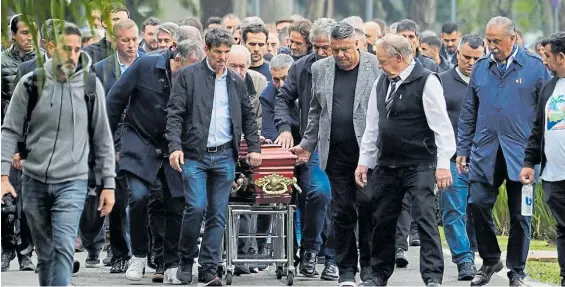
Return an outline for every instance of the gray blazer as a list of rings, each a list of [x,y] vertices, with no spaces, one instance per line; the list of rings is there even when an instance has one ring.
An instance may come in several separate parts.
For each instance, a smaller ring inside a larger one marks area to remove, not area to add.
[[[313,93],[308,116],[308,123],[302,140],[300,146],[310,151],[314,151],[317,145],[320,159],[320,167],[325,170],[327,163],[330,145],[330,141],[334,82],[336,65],[334,57],[330,57],[316,62],[312,65],[312,93]],[[354,97],[353,116],[354,128],[358,143],[360,146],[366,123],[366,113],[368,106],[368,102],[372,86],[375,81],[381,73],[376,57],[369,53],[361,51],[359,69]]]

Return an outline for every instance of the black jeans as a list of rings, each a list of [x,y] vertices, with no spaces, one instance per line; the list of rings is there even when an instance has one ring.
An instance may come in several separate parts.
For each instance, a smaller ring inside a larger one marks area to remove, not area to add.
[[[508,243],[509,248],[506,258],[506,266],[509,270],[508,275],[509,279],[518,276],[523,279],[526,276],[524,270],[528,253],[531,236],[531,216],[521,216],[521,190],[523,185],[519,182],[509,180],[502,150],[499,149],[496,156],[496,161],[494,171],[493,184],[474,181],[470,181],[470,196],[469,207],[472,212],[479,254],[483,260],[483,265],[493,265],[500,261],[501,251],[498,244],[492,210],[496,202],[500,185],[506,180],[506,189],[508,200],[508,204],[510,219],[510,227]]]
[[[402,249],[406,251],[408,250],[409,245],[408,243],[409,235],[411,236],[416,233],[418,233],[417,224],[411,215],[413,207],[412,204],[412,196],[408,193],[406,193],[402,202],[402,209],[398,219],[397,227],[396,232],[396,238],[395,240],[397,249]]]
[[[161,187],[157,187],[157,190],[150,190],[149,195],[149,201],[147,206],[149,219],[149,231],[150,241],[149,252],[153,252],[155,257],[155,262],[157,265],[164,264],[164,248],[165,232],[166,212],[164,196],[164,193],[160,191]]]
[[[161,167],[154,182],[150,183],[130,173],[126,173],[127,190],[129,191],[129,210],[131,242],[132,254],[136,257],[143,258],[147,256],[149,249],[149,235],[147,230],[148,222],[148,208],[150,193],[162,193],[165,207],[164,212],[162,216],[165,220],[159,224],[165,229],[163,256],[163,263],[165,269],[173,268],[179,265],[178,251],[182,221],[182,213],[184,206],[184,199],[180,197],[175,199],[171,197],[163,168]],[[152,228],[151,232],[154,237],[159,231]]]
[[[399,168],[391,168],[377,165],[372,177],[373,185],[373,228],[371,244],[371,264],[375,275],[387,281],[392,274],[395,266],[395,237],[398,218],[401,211],[403,199],[407,193],[411,195],[413,204],[412,215],[417,224],[421,242],[420,257],[420,270],[423,281],[436,280],[441,284],[443,277],[444,267],[443,254],[435,212],[434,194],[435,166],[430,164],[421,164],[421,165]]]
[[[19,231],[16,230],[15,225],[16,221],[12,223],[8,223],[8,216],[2,214],[1,221],[1,246],[3,251],[15,251],[20,261],[21,259],[21,254],[30,256],[33,250],[33,246],[31,234],[27,219],[24,212],[22,210],[22,201],[21,196],[19,196],[13,199],[16,206],[15,217],[13,220],[19,220]],[[21,180],[22,174],[21,170],[16,169],[12,167],[10,171],[9,180],[18,195],[21,195]],[[17,245],[17,238],[19,235],[22,244]]]
[[[358,234],[359,256],[359,260],[361,268],[370,266],[370,246],[371,234],[373,229],[372,216],[373,209],[372,202],[372,192],[371,181],[368,181],[368,187],[358,190],[356,203],[358,215]],[[370,169],[367,176],[370,179],[374,170]]]
[[[356,206],[355,207],[358,188],[355,182],[354,174],[356,167],[356,163],[346,162],[340,159],[335,158],[328,161],[326,172],[330,182],[332,197],[331,202],[332,208],[333,226],[335,245],[335,259],[339,269],[340,275],[344,272],[358,272],[358,256],[356,240],[354,231],[358,220]]]
[[[128,243],[127,226],[127,222],[128,218],[126,212],[128,196],[127,190],[124,186],[125,182],[124,174],[120,174],[116,179],[116,187],[114,191],[115,197],[115,203],[109,216],[110,247],[112,251],[112,262],[119,258],[128,260],[131,257]],[[89,189],[79,226],[79,231],[83,245],[89,254],[99,253],[102,249],[105,243],[105,218],[99,216],[98,205],[101,190],[98,187],[95,192]]]
[[[561,277],[565,278],[565,179],[564,181],[552,182],[542,181],[543,188],[545,193],[545,200],[556,220],[556,230],[557,236],[556,241],[557,245],[558,259],[560,267],[560,273]]]

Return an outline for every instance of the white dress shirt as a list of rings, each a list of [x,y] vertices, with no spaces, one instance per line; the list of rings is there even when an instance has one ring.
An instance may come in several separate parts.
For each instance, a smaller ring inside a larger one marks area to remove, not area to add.
[[[446,169],[450,169],[450,160],[456,151],[456,144],[453,130],[446,108],[446,102],[443,93],[443,88],[437,76],[429,76],[426,81],[423,92],[423,106],[428,125],[435,135],[435,143],[437,147],[437,168]],[[371,168],[376,167],[378,154],[377,141],[379,135],[378,127],[379,121],[379,112],[377,106],[376,92],[378,83],[383,74],[373,83],[369,100],[366,121],[366,128],[364,132],[360,149],[360,153],[359,164]],[[396,83],[397,87],[410,75],[415,65],[414,59],[409,66],[399,74],[400,80]],[[387,96],[390,91],[392,85],[388,85]]]

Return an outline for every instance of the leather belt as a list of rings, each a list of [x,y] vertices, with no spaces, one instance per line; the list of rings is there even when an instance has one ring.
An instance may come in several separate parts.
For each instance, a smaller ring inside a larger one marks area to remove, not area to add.
[[[229,148],[232,148],[231,141],[222,145],[214,147],[207,147],[206,150],[209,153],[215,153],[219,151],[222,151]]]

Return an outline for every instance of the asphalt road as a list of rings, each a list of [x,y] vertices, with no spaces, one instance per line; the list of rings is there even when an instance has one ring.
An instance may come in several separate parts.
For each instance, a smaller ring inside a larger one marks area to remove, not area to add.
[[[126,279],[124,274],[109,274],[109,267],[89,269],[81,267],[80,271],[73,276],[72,284],[76,286],[91,286],[157,285],[161,283],[151,283],[152,270],[148,270],[145,276],[141,281],[135,282]],[[411,248],[407,254],[410,262],[407,268],[400,269],[396,269],[392,277],[389,281],[389,286],[423,286],[419,271],[419,248]],[[275,279],[274,268],[258,273],[259,274],[245,275],[240,277],[234,276],[233,281],[233,286],[285,286],[285,277],[281,280]],[[1,273],[1,286],[37,286],[37,276],[32,272],[27,272],[17,271],[19,266],[16,259],[12,262],[10,271]],[[443,282],[443,286],[469,286],[469,282],[463,282],[457,281],[457,267],[451,262],[451,258],[448,252],[444,253],[445,259],[445,272]],[[294,280],[294,286],[337,286],[337,282],[326,281],[298,276]],[[493,276],[490,286],[508,286],[508,280],[506,276],[506,269]],[[86,258],[86,252],[76,253],[76,258],[81,261],[82,267]],[[528,281],[531,285],[538,286],[547,286],[549,285]],[[479,268],[481,263],[477,258],[477,268]],[[192,283],[192,285],[198,286],[203,284]],[[324,265],[319,265],[320,272]],[[193,274],[197,274],[195,269]]]

